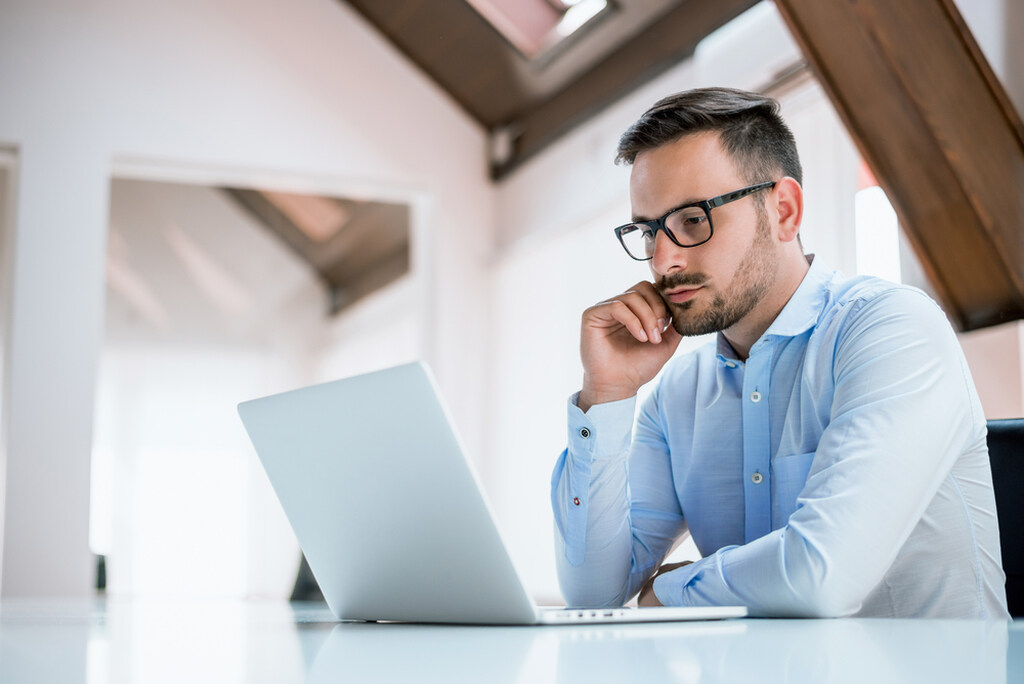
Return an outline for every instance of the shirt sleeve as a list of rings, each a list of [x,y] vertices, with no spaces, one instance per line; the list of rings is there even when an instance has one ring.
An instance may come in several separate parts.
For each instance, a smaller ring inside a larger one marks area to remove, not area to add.
[[[568,409],[568,448],[559,456],[552,478],[551,496],[554,514],[557,569],[563,595],[570,606],[620,606],[639,591],[685,528],[672,482],[668,448],[654,417],[654,397],[646,402],[637,423],[635,439],[632,428],[635,414],[636,398],[592,406],[586,414],[576,406],[577,394],[570,399]]]
[[[835,391],[829,424],[823,432],[796,509],[785,526],[747,544],[722,548],[699,562],[660,576],[653,585],[657,597],[666,605],[746,605],[752,615],[829,617],[854,614],[882,579],[972,435],[976,409],[966,364],[952,329],[937,306],[916,290],[898,289],[866,301],[853,302],[846,326],[837,339],[833,367]]]

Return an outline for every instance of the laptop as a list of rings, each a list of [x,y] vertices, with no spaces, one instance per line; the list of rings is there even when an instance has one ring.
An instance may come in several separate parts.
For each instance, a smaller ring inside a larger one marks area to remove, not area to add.
[[[460,444],[431,372],[418,362],[240,403],[237,410],[331,611],[340,620],[388,621],[508,625],[567,624],[583,622],[655,621],[734,618],[746,615],[744,607],[555,609],[537,608],[530,598],[503,543],[478,480]]]

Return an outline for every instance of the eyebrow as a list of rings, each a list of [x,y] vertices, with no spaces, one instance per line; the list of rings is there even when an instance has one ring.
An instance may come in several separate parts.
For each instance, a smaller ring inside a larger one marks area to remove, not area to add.
[[[691,199],[680,204],[662,213],[658,218],[664,217],[670,213],[688,206],[696,205],[705,200],[697,199]],[[654,218],[650,218],[634,215],[631,219],[631,223],[641,223],[654,220]]]

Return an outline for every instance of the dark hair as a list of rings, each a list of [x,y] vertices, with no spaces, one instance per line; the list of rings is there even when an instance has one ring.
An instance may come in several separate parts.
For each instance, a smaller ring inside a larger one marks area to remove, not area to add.
[[[615,163],[631,165],[638,154],[675,141],[687,135],[703,132],[717,132],[724,148],[736,164],[745,180],[752,184],[777,179],[782,175],[791,177],[802,184],[802,171],[793,134],[779,114],[779,103],[766,95],[728,88],[701,88],[674,94],[659,101],[639,118],[620,138]]]

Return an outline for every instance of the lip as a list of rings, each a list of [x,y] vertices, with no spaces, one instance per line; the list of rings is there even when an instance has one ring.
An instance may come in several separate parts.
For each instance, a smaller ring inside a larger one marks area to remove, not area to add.
[[[704,286],[696,286],[698,287],[677,288],[663,293],[664,298],[673,303],[682,303],[691,300]]]

